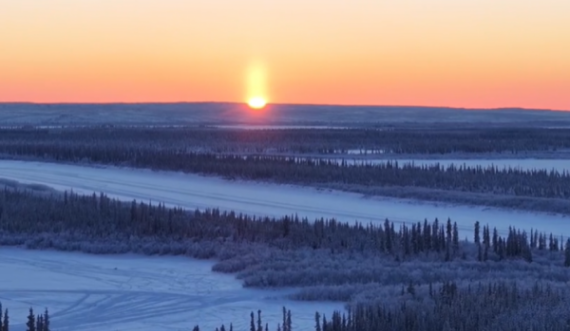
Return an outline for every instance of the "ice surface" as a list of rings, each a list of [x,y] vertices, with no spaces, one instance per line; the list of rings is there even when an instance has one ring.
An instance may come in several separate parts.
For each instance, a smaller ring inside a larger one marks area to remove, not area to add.
[[[46,185],[61,190],[71,189],[79,193],[105,192],[110,196],[128,200],[136,199],[140,201],[162,202],[170,206],[179,206],[185,208],[217,208],[255,215],[277,217],[296,214],[311,219],[323,217],[351,222],[356,220],[364,223],[375,222],[382,222],[387,218],[395,222],[408,223],[422,221],[426,218],[432,222],[436,217],[441,221],[446,221],[448,217],[457,223],[461,238],[471,236],[473,225],[476,221],[496,227],[501,234],[507,233],[510,225],[527,230],[534,229],[566,237],[570,235],[570,218],[562,215],[471,206],[467,206],[380,197],[367,197],[357,194],[343,192],[319,190],[313,188],[243,181],[230,181],[219,178],[171,172],[160,172],[142,169],[106,167],[93,167],[35,162],[4,160],[0,162],[0,177],[15,180],[27,184],[34,183]]]
[[[330,316],[333,311],[343,309],[342,304],[327,302],[300,302],[282,299],[290,290],[264,290],[244,289],[233,276],[211,272],[213,262],[196,260],[184,257],[149,257],[134,255],[97,256],[78,253],[27,250],[1,247],[0,255],[0,299],[4,307],[8,307],[11,320],[11,330],[25,331],[25,322],[29,307],[34,307],[35,313],[42,313],[46,307],[50,310],[53,329],[59,331],[113,331],[190,330],[199,322],[201,330],[212,331],[224,322],[227,328],[232,321],[236,330],[249,330],[249,312],[262,309],[262,319],[274,328],[281,320],[283,304],[292,311],[294,330],[313,330],[314,313],[318,310]]]

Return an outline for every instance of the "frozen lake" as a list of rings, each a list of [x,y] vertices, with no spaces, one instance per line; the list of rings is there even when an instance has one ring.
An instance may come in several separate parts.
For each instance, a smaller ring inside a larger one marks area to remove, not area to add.
[[[283,304],[292,311],[294,330],[314,330],[314,313],[318,310],[330,316],[334,310],[343,309],[342,304],[325,302],[300,302],[278,298],[288,294],[287,290],[274,291],[246,289],[231,275],[218,274],[211,271],[213,262],[195,260],[183,257],[149,257],[134,255],[97,256],[78,253],[28,250],[0,247],[0,298],[4,308],[9,308],[11,330],[22,331],[26,329],[24,324],[29,308],[33,307],[35,313],[42,313],[47,306],[50,312],[53,331],[86,331],[119,330],[123,331],[190,330],[198,323],[202,331],[214,330],[225,322],[227,330],[230,322],[234,323],[234,330],[249,330],[249,312],[262,309],[262,319],[274,329],[281,320]]]
[[[24,183],[34,183],[46,185],[61,190],[73,190],[79,193],[105,192],[110,196],[128,200],[162,202],[168,205],[192,209],[217,208],[254,215],[269,216],[297,215],[311,219],[320,218],[335,218],[342,221],[383,222],[387,218],[395,222],[408,223],[422,221],[426,218],[432,222],[436,217],[441,221],[450,220],[457,222],[461,237],[471,236],[473,225],[476,221],[496,227],[500,233],[506,234],[510,225],[527,230],[532,228],[557,235],[570,236],[570,218],[562,215],[472,206],[467,206],[380,197],[367,197],[357,194],[343,192],[319,190],[305,187],[241,181],[230,181],[219,178],[171,172],[162,172],[140,169],[105,167],[93,167],[35,162],[0,160],[0,177],[14,180]]]

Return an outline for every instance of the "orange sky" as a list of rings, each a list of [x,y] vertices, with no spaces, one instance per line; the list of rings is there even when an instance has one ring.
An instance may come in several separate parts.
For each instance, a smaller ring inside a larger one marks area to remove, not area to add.
[[[570,0],[564,0],[200,0],[48,0],[0,0],[0,101],[65,102],[120,102],[243,101],[259,93],[275,103],[300,103],[410,105],[470,107],[511,107],[570,109]]]

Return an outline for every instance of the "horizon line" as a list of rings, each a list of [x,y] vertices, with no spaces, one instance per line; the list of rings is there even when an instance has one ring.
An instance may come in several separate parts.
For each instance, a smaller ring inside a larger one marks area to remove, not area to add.
[[[369,104],[337,104],[315,103],[268,103],[266,107],[277,106],[315,106],[338,107],[358,107],[371,108],[375,107],[382,108],[422,108],[468,110],[514,110],[537,111],[569,112],[569,109],[535,108],[529,108],[517,106],[501,107],[464,107],[442,106],[414,105],[391,105]],[[227,104],[248,106],[246,102],[226,101],[168,101],[120,102],[122,101],[114,102],[44,102],[22,101],[0,101],[0,105],[88,105],[153,105],[198,104]]]

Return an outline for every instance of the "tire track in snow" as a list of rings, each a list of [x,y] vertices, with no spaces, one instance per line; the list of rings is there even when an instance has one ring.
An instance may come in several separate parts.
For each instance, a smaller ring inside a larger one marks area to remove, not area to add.
[[[271,291],[244,289],[239,282],[230,275],[213,274],[211,270],[213,262],[199,261],[187,258],[154,257],[143,257],[132,255],[108,256],[96,256],[76,253],[45,251],[32,251],[10,248],[0,248],[0,293],[5,304],[10,307],[12,316],[25,316],[28,307],[33,306],[37,313],[43,312],[44,307],[49,307],[53,328],[61,331],[130,330],[144,331],[157,330],[189,330],[198,322],[203,329],[212,329],[222,323],[237,322],[234,326],[238,329],[246,329],[250,310],[265,309],[269,310],[264,315],[268,322],[273,324],[280,320],[281,304],[289,305],[287,300],[280,302],[268,298],[283,295],[284,291]],[[310,309],[291,310],[303,327],[298,330],[312,330],[311,319],[313,311],[326,309],[330,315],[332,304],[325,304],[327,308],[319,307],[314,302]],[[13,330],[25,329],[23,325],[13,324]],[[335,309],[340,309],[342,305],[334,304]]]

